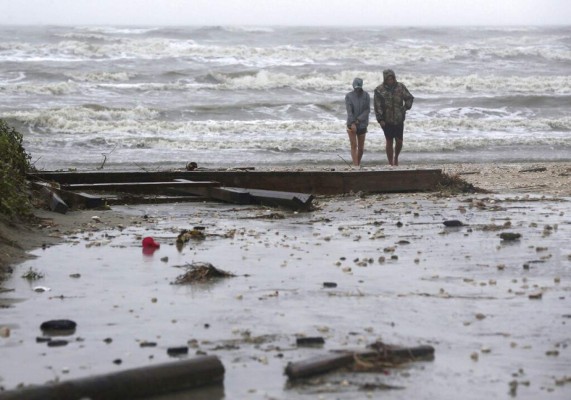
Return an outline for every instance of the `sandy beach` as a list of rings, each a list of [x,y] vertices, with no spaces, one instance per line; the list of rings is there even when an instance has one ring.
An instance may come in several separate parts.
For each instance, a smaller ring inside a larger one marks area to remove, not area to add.
[[[0,254],[3,265],[14,269],[0,285],[2,312],[0,346],[5,361],[0,369],[0,387],[7,391],[22,385],[60,381],[174,360],[166,351],[173,346],[189,347],[188,357],[204,354],[219,356],[226,368],[223,390],[207,398],[290,399],[318,398],[329,399],[388,398],[453,399],[461,390],[465,399],[498,398],[571,398],[569,319],[571,268],[571,163],[535,163],[531,164],[456,164],[421,166],[442,169],[482,190],[477,193],[450,194],[446,190],[428,193],[362,194],[316,198],[316,210],[305,213],[259,207],[211,203],[118,206],[106,211],[75,211],[62,215],[39,209],[35,227],[0,225]],[[293,385],[283,373],[286,364],[337,349],[360,348],[377,341],[404,346],[433,345],[436,358],[368,374],[339,371]],[[42,321],[63,318],[75,320],[79,327],[66,346],[50,348],[36,341]],[[172,285],[189,265],[204,261],[237,276],[206,284]],[[180,231],[203,226],[206,237],[177,246],[176,239]],[[296,337],[323,337],[325,344],[318,348],[296,347]],[[162,247],[151,253],[142,252],[141,239],[151,235]],[[42,277],[36,281],[22,278],[27,271],[35,271]],[[517,241],[502,240],[501,233],[519,234]],[[460,220],[461,227],[445,227],[443,221]],[[156,347],[142,347],[142,342],[155,342]],[[324,287],[324,282],[334,282],[336,287]]]

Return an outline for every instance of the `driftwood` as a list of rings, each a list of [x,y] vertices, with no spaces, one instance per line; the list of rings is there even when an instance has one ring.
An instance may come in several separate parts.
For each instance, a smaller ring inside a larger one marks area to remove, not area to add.
[[[345,350],[323,356],[319,356],[306,360],[288,363],[285,370],[286,375],[291,379],[299,379],[306,378],[325,373],[338,369],[352,366],[358,359],[372,359],[378,362],[397,364],[412,361],[430,359],[434,356],[434,348],[431,346],[422,346],[407,348],[387,346],[382,346],[374,350],[360,351],[349,351]]]
[[[117,400],[145,398],[167,393],[172,393],[204,386],[223,383],[224,368],[217,356],[203,356],[191,359],[133,369],[105,375],[85,378],[43,386],[26,388],[19,390],[4,392],[0,392],[0,400],[75,400],[85,398],[93,400]]]

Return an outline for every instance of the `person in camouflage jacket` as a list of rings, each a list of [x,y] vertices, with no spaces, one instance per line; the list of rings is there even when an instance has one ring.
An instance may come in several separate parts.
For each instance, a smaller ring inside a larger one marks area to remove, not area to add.
[[[398,158],[403,145],[403,141],[404,123],[407,111],[411,109],[414,98],[403,83],[397,82],[394,70],[387,69],[383,71],[384,82],[377,87],[374,92],[374,108],[377,120],[383,130],[386,140],[386,153],[390,165],[398,166]],[[393,141],[395,142],[393,151]]]

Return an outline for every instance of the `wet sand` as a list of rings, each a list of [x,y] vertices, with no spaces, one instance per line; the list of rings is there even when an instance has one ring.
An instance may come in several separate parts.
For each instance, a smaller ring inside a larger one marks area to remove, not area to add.
[[[291,399],[359,399],[365,397],[435,399],[457,398],[460,390],[464,399],[505,398],[517,393],[517,398],[571,398],[570,310],[571,270],[571,195],[568,175],[571,165],[563,163],[534,165],[450,165],[443,169],[493,193],[450,195],[443,193],[356,195],[317,198],[317,210],[308,213],[211,203],[125,206],[108,211],[74,212],[64,216],[47,213],[53,224],[42,232],[64,242],[31,252],[37,257],[18,264],[0,296],[3,308],[0,326],[8,329],[9,337],[1,337],[0,386],[7,390],[19,385],[71,379],[175,360],[167,354],[168,347],[189,346],[188,358],[196,354],[218,355],[227,369],[223,389],[207,393],[206,398]],[[435,347],[435,361],[413,363],[381,373],[359,374],[340,371],[296,385],[289,384],[283,372],[287,363],[345,348],[360,348],[379,340],[392,344],[410,346],[427,344]],[[211,283],[180,286],[171,284],[192,262],[207,262],[238,276]],[[66,318],[79,323],[67,346],[51,347],[36,342],[42,321]],[[174,244],[181,229],[205,226],[205,240],[192,240],[180,249]],[[320,348],[297,348],[296,337],[321,335],[326,343]],[[152,235],[162,246],[150,255],[142,251],[141,238]],[[21,276],[31,269],[44,275],[39,281],[28,281]],[[520,240],[503,241],[500,233],[520,233]],[[461,220],[463,227],[444,227],[446,220]],[[323,282],[335,282],[338,287],[324,288]],[[141,347],[142,342],[155,342],[157,347]],[[48,291],[33,291],[40,285]]]

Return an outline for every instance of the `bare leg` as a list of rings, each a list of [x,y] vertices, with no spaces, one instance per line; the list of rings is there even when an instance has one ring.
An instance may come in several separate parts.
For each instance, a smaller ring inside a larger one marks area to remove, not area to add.
[[[362,158],[364,152],[364,148],[365,138],[366,134],[360,134],[362,135],[357,135],[358,147],[358,164],[360,167]]]
[[[401,139],[396,139],[395,148],[394,160],[393,165],[398,166],[398,158],[403,146],[403,140]]]
[[[393,163],[393,140],[392,138],[390,139],[386,139],[386,152],[389,163],[392,167]]]
[[[356,130],[356,126],[354,123],[351,127],[347,129],[348,136],[349,136],[351,151],[351,156],[353,164],[353,165],[357,166],[359,165],[358,156],[357,139]]]

